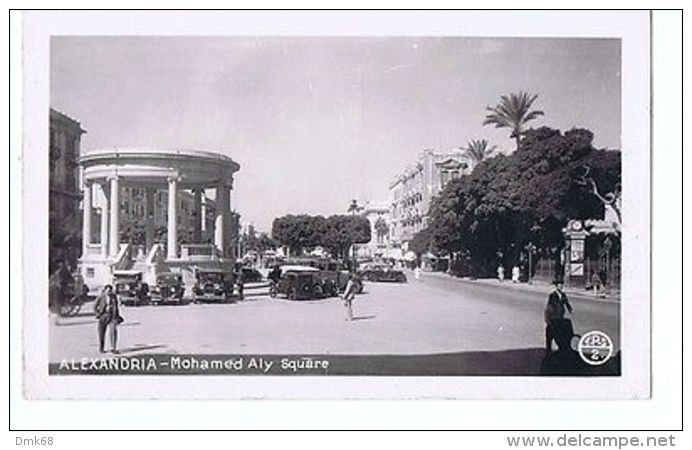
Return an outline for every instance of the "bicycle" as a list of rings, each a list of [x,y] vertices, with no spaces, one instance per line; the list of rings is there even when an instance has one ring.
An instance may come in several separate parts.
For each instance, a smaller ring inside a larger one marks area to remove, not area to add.
[[[73,317],[79,314],[83,305],[88,299],[88,287],[85,285],[81,285],[81,291],[77,294],[71,295],[67,300],[63,300],[57,313],[62,317]]]

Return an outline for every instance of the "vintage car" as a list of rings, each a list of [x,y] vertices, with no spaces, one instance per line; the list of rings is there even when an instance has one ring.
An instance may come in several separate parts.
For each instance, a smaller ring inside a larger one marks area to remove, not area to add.
[[[252,268],[244,267],[237,267],[235,271],[236,277],[241,270],[243,274],[243,282],[248,283],[259,282],[263,280],[262,274],[257,270]]]
[[[298,300],[319,299],[336,295],[337,289],[334,283],[330,280],[323,277],[319,269],[308,266],[287,265],[282,267],[282,275],[278,282],[271,287],[270,292],[270,297],[275,297],[279,295],[284,295],[291,300]]]
[[[233,294],[233,286],[234,282],[232,274],[220,269],[215,269],[197,268],[195,271],[195,284],[193,288],[193,302],[197,303],[205,301],[211,301],[222,302],[230,300]]]
[[[364,280],[375,282],[398,282],[402,283],[407,282],[406,275],[400,270],[394,269],[385,264],[368,264],[358,271],[359,276]]]
[[[150,288],[150,297],[152,305],[158,305],[172,302],[181,303],[183,299],[184,289],[184,285],[181,274],[169,272],[158,273],[156,279],[156,284]]]
[[[121,304],[137,306],[148,303],[149,299],[149,292],[148,285],[142,281],[142,273],[134,270],[117,270],[113,272],[113,282],[115,293]]]
[[[324,279],[330,280],[336,287],[338,292],[342,292],[345,290],[349,277],[349,273],[340,262],[330,258],[302,258],[292,260],[295,264],[299,264],[319,269]],[[356,293],[362,293],[363,289],[362,279],[357,279]]]

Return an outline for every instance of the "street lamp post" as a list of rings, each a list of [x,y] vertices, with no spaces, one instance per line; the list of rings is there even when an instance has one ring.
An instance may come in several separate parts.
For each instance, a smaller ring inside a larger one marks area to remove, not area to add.
[[[530,241],[529,243],[525,248],[527,249],[528,253],[528,276],[527,278],[528,284],[532,284],[532,266],[533,260],[532,262],[533,253],[536,248]]]
[[[357,212],[361,209],[356,199],[352,199],[350,206],[349,204],[348,212],[350,212],[353,219],[350,229],[350,235],[352,247],[352,270],[355,271],[356,269],[356,255],[355,232],[355,217]]]

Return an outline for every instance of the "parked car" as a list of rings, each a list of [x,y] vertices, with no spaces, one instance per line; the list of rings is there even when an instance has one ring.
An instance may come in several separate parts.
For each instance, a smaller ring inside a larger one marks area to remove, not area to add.
[[[407,282],[406,274],[400,270],[395,269],[383,264],[367,264],[358,273],[363,280],[375,282],[398,282],[402,283]]]
[[[301,258],[290,261],[295,264],[299,264],[319,269],[323,277],[331,281],[336,286],[337,292],[342,292],[344,291],[349,278],[349,271],[344,268],[343,264],[336,260],[329,258]],[[356,293],[361,293],[363,289],[362,280],[357,279]]]
[[[172,302],[181,303],[183,299],[184,288],[184,284],[182,279],[182,275],[175,273],[165,272],[157,274],[156,283],[150,290],[151,303],[155,305]]]
[[[336,295],[336,286],[332,281],[323,277],[319,269],[307,266],[297,266],[291,265],[282,267],[282,273],[281,277],[277,283],[271,287],[270,294],[273,298],[279,295],[285,295],[287,299],[296,300],[318,299]]]
[[[233,296],[233,286],[234,282],[232,274],[226,272],[220,269],[207,269],[199,268],[195,270],[195,284],[193,288],[193,302],[198,303],[204,301],[213,301],[222,302],[227,301]]]
[[[262,274],[258,270],[251,268],[243,267],[238,270],[242,270],[243,276],[243,282],[248,283],[259,282],[263,280]]]
[[[121,304],[137,306],[148,303],[149,299],[149,292],[148,285],[142,281],[142,272],[131,270],[117,270],[113,272],[113,282],[115,293]]]

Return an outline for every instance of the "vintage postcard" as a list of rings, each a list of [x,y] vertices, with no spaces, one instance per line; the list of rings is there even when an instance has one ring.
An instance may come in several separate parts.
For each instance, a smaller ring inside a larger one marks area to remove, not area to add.
[[[267,15],[236,12],[183,13],[38,12],[25,14],[24,79],[24,385],[27,398],[647,398],[649,394],[649,25],[647,12],[463,12],[375,15],[365,22],[366,13],[285,13],[289,26],[275,28]]]

